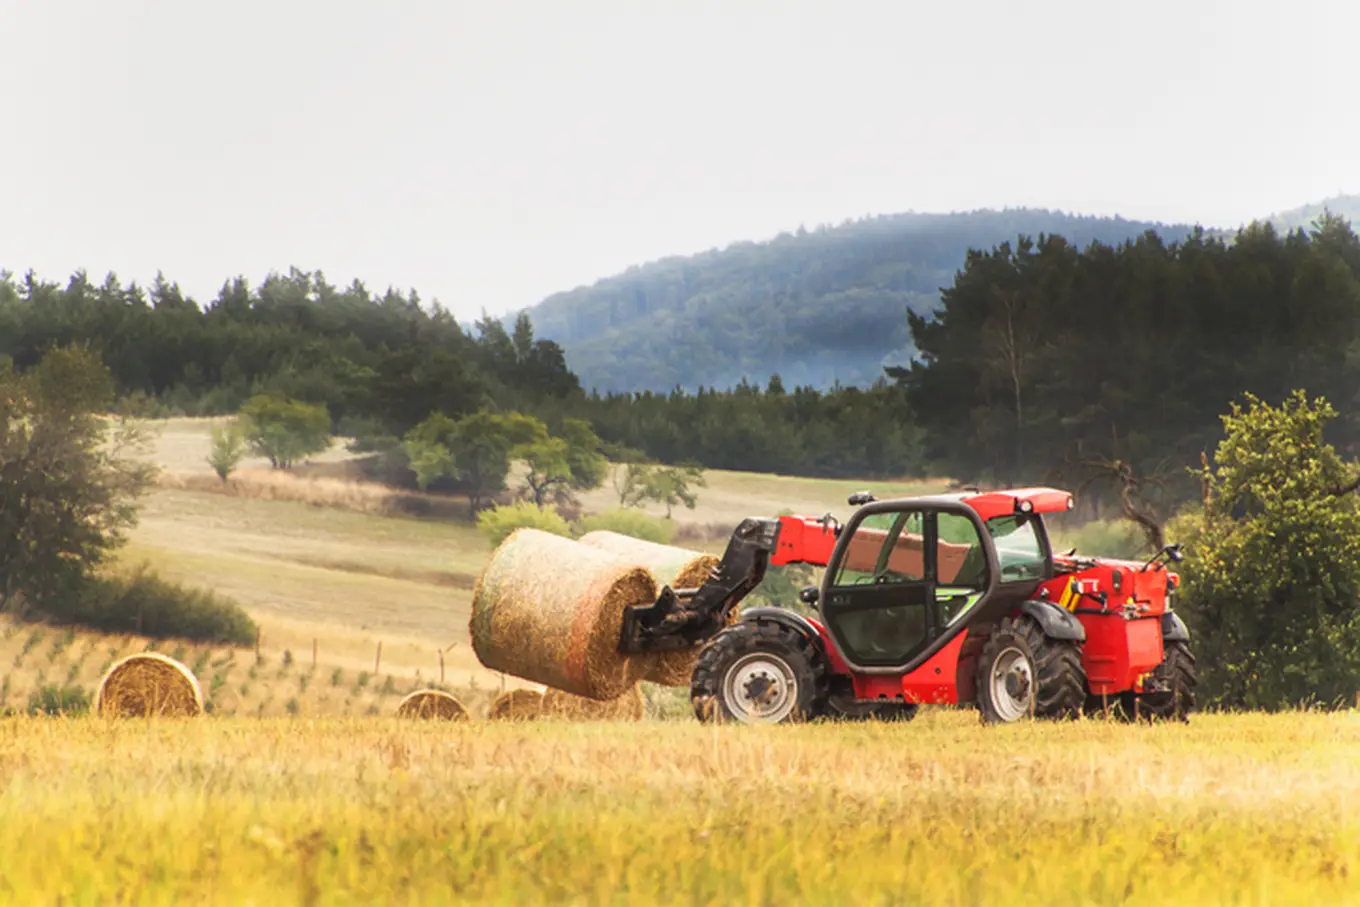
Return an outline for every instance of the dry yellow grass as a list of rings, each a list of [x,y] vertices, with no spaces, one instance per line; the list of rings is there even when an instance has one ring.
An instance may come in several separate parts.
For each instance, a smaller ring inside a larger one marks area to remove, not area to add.
[[[391,714],[403,693],[429,686],[444,652],[450,685],[478,716],[506,680],[479,668],[465,638],[469,590],[438,576],[477,575],[488,548],[466,527],[211,493],[161,488],[149,500],[132,550],[175,578],[229,592],[264,624],[263,652],[161,643],[200,675],[211,714],[193,722],[4,718],[0,733],[0,903],[281,904],[980,904],[1276,905],[1360,904],[1360,715],[1198,716],[1187,726],[1134,726],[1088,722],[982,728],[972,713],[926,710],[910,725],[704,727],[693,722],[407,722]],[[115,658],[143,648],[147,641],[0,622],[0,706],[23,709],[27,695],[47,684],[92,685]],[[709,522],[785,509],[844,514],[844,492],[861,484],[712,473],[700,509],[678,519]],[[175,457],[206,440],[206,426],[181,422]],[[371,675],[376,641],[383,641],[381,674]]]
[[[83,693],[91,704],[102,679],[118,660],[149,651],[159,651],[186,665],[199,681],[206,711],[214,715],[286,716],[357,716],[390,714],[404,695],[438,683],[438,663],[432,655],[428,664],[411,667],[423,650],[414,643],[393,647],[393,664],[388,663],[389,648],[384,648],[381,671],[373,672],[375,651],[359,637],[347,644],[346,637],[337,634],[326,639],[315,668],[311,663],[312,625],[299,626],[291,632],[275,624],[271,644],[262,648],[258,659],[253,649],[176,640],[153,640],[131,635],[115,635],[0,619],[0,712],[26,712],[44,689]],[[477,677],[449,670],[446,684],[467,706],[480,708],[499,691],[500,678],[478,684]]]
[[[215,719],[186,724],[16,720],[3,726],[0,853],[6,903],[271,904],[797,904],[1296,905],[1360,904],[1360,723],[1354,715],[1203,717],[1189,726],[1136,727],[1090,723],[981,728],[972,716],[932,713],[907,726],[709,728],[691,724],[431,723],[380,719],[315,721]]]
[[[356,477],[309,474],[301,470],[289,471],[260,467],[239,470],[225,481],[212,474],[195,471],[161,471],[156,478],[156,485],[161,488],[267,501],[286,501],[380,516],[421,515],[471,521],[471,511],[466,502],[460,499],[400,490]]]
[[[343,479],[301,476],[290,472],[265,468],[255,468],[237,471],[225,482],[212,474],[195,471],[166,471],[159,474],[157,480],[158,487],[264,500],[291,501],[350,510],[355,512],[387,515],[392,512],[393,490],[383,485]]]
[[[634,686],[616,698],[604,701],[577,696],[555,689],[547,689],[542,698],[540,712],[541,716],[577,721],[641,721],[645,716],[646,708],[645,699],[639,686]]]

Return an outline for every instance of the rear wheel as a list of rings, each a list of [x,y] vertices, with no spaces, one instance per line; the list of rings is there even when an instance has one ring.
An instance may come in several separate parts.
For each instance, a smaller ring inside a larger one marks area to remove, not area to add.
[[[1086,682],[1079,649],[1075,643],[1049,639],[1032,617],[1005,618],[988,639],[979,659],[977,682],[978,705],[984,723],[1008,723],[1032,715],[1037,718],[1060,719],[1076,718],[1080,714],[1086,699]]]
[[[1195,659],[1187,643],[1183,641],[1166,643],[1163,661],[1154,672],[1155,679],[1169,683],[1171,690],[1167,692],[1148,693],[1140,695],[1126,694],[1126,709],[1132,714],[1136,703],[1138,716],[1156,720],[1169,720],[1188,721],[1188,714],[1195,710],[1196,700],[1195,689],[1197,682]]]
[[[825,663],[819,648],[804,633],[777,621],[762,619],[730,626],[711,640],[700,652],[691,680],[691,702],[700,721],[735,721],[743,723],[775,723],[810,720],[822,712],[825,696]]]

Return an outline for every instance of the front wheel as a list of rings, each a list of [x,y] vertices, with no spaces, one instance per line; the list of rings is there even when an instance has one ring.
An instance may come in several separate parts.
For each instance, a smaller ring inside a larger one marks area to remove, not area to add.
[[[1049,639],[1035,621],[1028,617],[1011,618],[1007,617],[994,631],[982,651],[977,670],[977,699],[983,722],[988,724],[1013,722],[1026,717],[1065,719],[1079,717],[1086,698],[1086,678],[1082,667],[1080,650],[1074,643]]]
[[[734,721],[742,723],[763,724],[810,720],[821,713],[825,696],[825,663],[817,646],[802,633],[777,621],[758,620],[736,624],[722,631],[700,651],[691,679],[691,700],[699,721]]]

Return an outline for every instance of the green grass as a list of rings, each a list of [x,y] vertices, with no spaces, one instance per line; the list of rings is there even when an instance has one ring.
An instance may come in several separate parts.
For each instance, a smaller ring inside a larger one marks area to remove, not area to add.
[[[1332,904],[1360,902],[1360,822],[1352,808],[1360,786],[1360,723],[1354,715],[1203,716],[1188,727],[1135,727],[1090,723],[982,728],[969,713],[932,713],[907,726],[711,728],[684,722],[637,725],[568,724],[419,726],[388,719],[211,719],[178,724],[13,719],[1,727],[6,771],[0,790],[0,903],[405,904],[409,903],[570,904]]]

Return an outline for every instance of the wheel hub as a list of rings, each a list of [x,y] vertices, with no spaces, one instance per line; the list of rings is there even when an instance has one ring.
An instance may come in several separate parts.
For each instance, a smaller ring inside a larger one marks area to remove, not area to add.
[[[748,680],[744,689],[746,697],[749,701],[763,705],[767,705],[773,698],[777,697],[779,693],[776,681],[767,674],[762,673]]]
[[[798,682],[791,667],[781,658],[770,653],[751,653],[737,660],[726,673],[723,685],[723,694],[729,710],[738,720],[749,723],[774,723],[784,720],[796,708],[798,697]]]
[[[1033,668],[1027,655],[1018,648],[1012,647],[1003,651],[994,662],[991,674],[991,699],[998,714],[1004,721],[1014,721],[1029,713],[1034,691]]]

